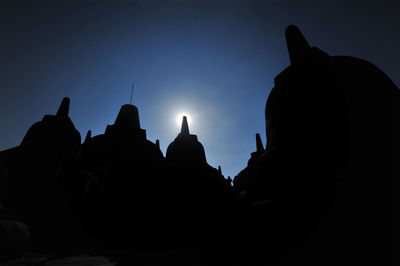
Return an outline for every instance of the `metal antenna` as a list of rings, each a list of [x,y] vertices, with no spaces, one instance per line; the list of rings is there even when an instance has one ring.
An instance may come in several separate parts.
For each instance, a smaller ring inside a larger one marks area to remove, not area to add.
[[[132,83],[131,91],[130,104],[132,104],[132,100],[134,85],[134,83]]]

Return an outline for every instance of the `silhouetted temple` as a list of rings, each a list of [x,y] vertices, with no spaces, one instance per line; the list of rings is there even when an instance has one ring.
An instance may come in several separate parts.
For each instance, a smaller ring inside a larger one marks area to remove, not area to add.
[[[158,146],[146,139],[146,131],[140,128],[139,114],[136,106],[129,104],[125,104],[121,108],[113,125],[108,125],[104,134],[86,138],[81,150],[82,160],[89,179],[85,197],[84,216],[85,224],[88,230],[106,241],[117,238],[125,232],[125,236],[130,239],[131,235],[127,234],[143,216],[138,217],[127,211],[129,209],[140,209],[143,205],[145,189],[158,173],[158,169],[164,158]]]
[[[381,205],[390,208],[392,204],[390,184],[394,176],[392,165],[394,150],[391,134],[399,117],[399,90],[387,76],[374,65],[364,60],[345,56],[330,56],[319,49],[309,45],[297,27],[289,26],[285,32],[291,65],[275,78],[275,86],[269,95],[265,109],[267,146],[264,152],[252,154],[247,167],[234,178],[234,187],[237,194],[234,207],[225,212],[223,224],[237,242],[245,241],[254,244],[252,248],[242,246],[239,252],[251,252],[252,256],[269,261],[283,257],[298,248],[300,249],[281,263],[285,265],[306,264],[318,265],[322,259],[324,264],[337,265],[343,262],[354,264],[373,261],[377,264],[390,258],[390,210],[383,211]],[[235,254],[239,253],[236,245],[231,247]],[[377,145],[367,145],[373,139]],[[371,220],[372,215],[380,218]],[[366,252],[373,255],[365,257]]]
[[[200,166],[204,166],[207,164],[204,149],[201,143],[197,140],[197,136],[189,133],[189,129],[187,119],[184,115],[182,122],[181,131],[172,143],[168,146],[167,150],[166,155],[167,160],[172,163],[177,163],[183,165],[192,165],[197,164]]]
[[[140,127],[139,114],[136,106],[128,104],[122,106],[113,125],[108,125],[104,133],[93,137],[89,130],[83,143],[69,116],[69,98],[64,98],[56,115],[45,115],[42,120],[32,125],[19,146],[0,152],[0,262],[20,257],[27,251],[79,254],[131,248],[166,248],[190,247],[200,249],[202,262],[232,265],[270,264],[280,259],[280,265],[320,265],[359,264],[366,261],[381,265],[384,258],[390,257],[391,218],[386,209],[392,206],[392,190],[395,148],[392,139],[392,132],[400,117],[399,90],[383,72],[367,61],[347,56],[331,56],[317,48],[310,46],[297,27],[289,26],[286,30],[286,40],[291,64],[277,76],[265,107],[266,137],[267,141],[265,149],[258,132],[256,136],[256,151],[252,153],[247,165],[233,180],[224,178],[221,167],[214,168],[207,163],[205,151],[197,136],[190,133],[187,118],[183,117],[181,131],[168,147],[164,158],[159,143],[147,140],[146,131]]]
[[[163,240],[158,241],[166,241],[170,245],[189,243],[196,245],[204,241],[204,235],[210,234],[216,228],[213,224],[217,214],[228,204],[231,194],[231,187],[229,183],[218,170],[210,166],[207,162],[203,145],[199,142],[196,135],[190,134],[186,116],[183,117],[181,131],[172,143],[167,148],[166,160],[162,167],[157,179],[153,182],[151,192],[152,198],[148,199],[152,206],[153,213],[148,223],[155,223],[153,232],[157,232]],[[163,225],[157,222],[162,219]]]
[[[84,183],[80,171],[79,151],[80,147],[80,134],[75,128],[68,115],[69,111],[69,98],[64,98],[56,115],[45,115],[41,121],[32,125],[19,146],[0,153],[5,171],[1,171],[0,201],[11,214],[9,219],[22,222],[28,227],[30,247],[32,251],[46,250],[50,251],[70,250],[71,252],[84,249],[89,250],[95,246],[94,242],[88,236],[76,215],[76,204],[83,203]]]
[[[104,134],[91,137],[91,130],[86,135],[84,142],[80,145],[80,135],[68,116],[69,108],[69,98],[64,98],[56,115],[47,115],[29,129],[20,146],[1,153],[2,163],[7,170],[7,178],[15,175],[2,194],[1,200],[8,207],[24,214],[20,219],[28,223],[31,233],[31,240],[38,249],[58,250],[63,249],[72,250],[69,246],[49,245],[51,237],[46,231],[49,224],[38,224],[42,218],[33,214],[44,212],[43,217],[51,216],[50,207],[63,212],[62,217],[67,214],[74,219],[81,221],[83,227],[78,224],[70,229],[78,232],[84,228],[91,235],[107,246],[131,246],[160,241],[168,237],[186,236],[189,227],[197,226],[200,231],[211,230],[210,220],[227,204],[230,191],[230,184],[218,170],[208,165],[203,147],[195,135],[190,135],[186,118],[184,118],[181,134],[169,145],[166,160],[161,152],[158,139],[155,144],[146,139],[146,131],[140,128],[139,112],[136,106],[128,104],[122,106],[113,125],[108,125]],[[15,193],[18,189],[17,181],[30,185],[25,192]],[[32,207],[25,200],[30,195],[36,199],[30,202],[36,206]],[[56,224],[66,224],[70,220],[60,221],[48,218]],[[46,196],[49,192],[57,194],[51,202],[47,201],[54,196]],[[41,179],[27,178],[34,173]],[[73,236],[74,234],[65,229],[66,234]],[[158,220],[164,220],[161,225]]]

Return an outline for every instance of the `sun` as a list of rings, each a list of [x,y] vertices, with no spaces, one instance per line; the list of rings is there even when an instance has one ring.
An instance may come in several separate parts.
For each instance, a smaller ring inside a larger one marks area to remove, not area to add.
[[[186,116],[187,117],[188,125],[191,126],[193,121],[191,120],[193,120],[191,115],[185,112],[181,112],[176,115],[176,122],[177,126],[181,126],[183,118],[183,116]]]

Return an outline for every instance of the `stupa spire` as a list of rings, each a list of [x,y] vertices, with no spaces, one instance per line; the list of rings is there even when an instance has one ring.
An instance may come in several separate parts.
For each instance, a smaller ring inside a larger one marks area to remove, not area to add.
[[[256,146],[257,152],[260,152],[264,151],[264,147],[259,133],[256,133]]]
[[[85,138],[84,143],[88,143],[90,141],[91,137],[91,130],[88,130]]]
[[[68,117],[69,112],[70,100],[68,97],[64,97],[56,114],[56,116],[61,118]]]
[[[310,47],[307,41],[304,37],[300,30],[295,26],[293,25],[289,25],[291,26],[288,26],[285,32],[287,45],[288,50],[291,64],[295,64],[303,61],[307,55],[308,51],[309,51]]]
[[[188,117],[184,116],[183,117],[181,128],[181,134],[183,135],[187,135],[191,134],[189,132],[189,128],[187,120],[187,118]]]
[[[159,139],[156,139],[156,143],[155,144],[157,149],[160,149],[160,146]]]

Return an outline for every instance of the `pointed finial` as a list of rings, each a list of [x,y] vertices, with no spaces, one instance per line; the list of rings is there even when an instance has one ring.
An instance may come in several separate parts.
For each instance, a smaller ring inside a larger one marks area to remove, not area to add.
[[[218,170],[219,174],[222,174],[222,171],[221,166],[218,166]]]
[[[69,112],[70,100],[68,97],[64,97],[56,114],[57,117],[63,117],[61,118],[68,117]]]
[[[134,83],[132,83],[131,91],[130,104],[132,104],[133,91],[134,87]]]
[[[259,133],[256,133],[256,146],[257,152],[260,152],[264,151],[264,147]]]
[[[160,149],[160,146],[159,139],[156,139],[156,143],[155,144],[157,149]]]
[[[189,134],[189,129],[188,125],[187,118],[188,117],[184,116],[183,117],[181,128],[181,134],[185,135],[189,135],[190,133]]]
[[[286,29],[285,33],[288,51],[291,64],[293,64],[303,61],[306,56],[310,48],[309,44],[308,43],[304,37],[301,32],[296,26],[292,25],[291,25],[286,28]]]
[[[90,141],[91,135],[91,130],[88,130],[88,131],[85,138],[84,143],[88,143]]]

